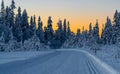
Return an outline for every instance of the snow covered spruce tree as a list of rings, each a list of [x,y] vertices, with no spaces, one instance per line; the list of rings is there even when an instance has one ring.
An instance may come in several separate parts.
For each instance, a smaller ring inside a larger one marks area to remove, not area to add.
[[[38,27],[37,32],[36,32],[38,37],[39,37],[41,43],[46,43],[43,41],[45,41],[44,37],[44,33],[43,28],[42,29],[43,24],[39,15],[38,20]]]
[[[63,26],[63,30],[64,36],[63,34],[65,41],[67,37],[67,24],[66,19],[64,19]]]
[[[21,26],[23,35],[22,38],[22,42],[24,42],[24,41],[29,39],[31,37],[30,30],[28,22],[28,16],[26,10],[24,10],[22,14],[22,25]]]
[[[5,10],[4,1],[5,0],[2,0],[1,8],[0,17],[0,45],[1,51],[5,51],[6,44],[9,40],[9,36],[10,38],[9,34],[9,30],[8,23],[10,23],[6,21],[8,21],[8,16],[9,18],[7,11],[8,13],[8,6]]]
[[[98,20],[96,20],[96,24],[94,28],[93,29],[93,35],[95,39],[96,43],[100,43],[100,39],[99,32],[99,27]]]
[[[36,31],[36,18],[34,14],[34,19],[31,15],[30,24],[30,33],[31,35],[29,36],[33,36]]]
[[[2,0],[1,9],[1,11],[0,16],[1,14],[0,19],[0,30],[1,28],[0,33],[1,35],[3,32],[3,36],[6,44],[9,40],[10,36],[9,30],[10,26],[9,28],[9,21],[8,23],[9,19],[9,11],[7,6],[5,10],[4,6],[5,8],[4,3],[4,1]]]
[[[62,28],[62,20],[59,20],[58,24],[57,22],[58,28],[55,33],[55,37],[53,41],[54,41],[53,46],[55,48],[60,48],[64,42],[65,41],[64,32]]]
[[[114,42],[118,47],[119,45],[119,49],[120,47],[120,12],[118,12],[117,9],[114,15],[114,22],[113,29],[114,31],[113,36],[114,38]],[[120,58],[120,49],[119,50],[118,48],[117,51],[115,58]]]
[[[14,35],[15,29],[15,25],[14,20],[15,22],[14,18],[15,19],[14,15],[15,15],[14,11],[16,7],[15,4],[14,0],[12,0],[11,3],[10,7],[9,8],[9,27],[12,27],[12,31]]]
[[[102,36],[102,40],[103,44],[112,44],[113,43],[112,39],[113,41],[112,37],[113,39],[113,29],[111,21],[109,17],[107,17],[107,20],[104,28],[103,29]]]
[[[0,35],[1,37],[4,30],[5,24],[5,11],[4,0],[2,0],[1,6],[0,19]]]
[[[48,27],[44,26],[44,41],[45,45],[48,45],[48,39],[47,32],[47,28]]]
[[[51,16],[49,16],[48,19],[47,32],[48,30],[48,39],[50,42],[53,38],[53,34],[52,21]]]
[[[54,37],[53,39],[54,35],[54,31],[52,27],[52,19],[50,15],[48,18],[48,23],[47,21],[48,25],[47,23],[47,28],[45,28],[45,32],[47,32],[45,34],[47,35],[45,35],[47,39],[45,40],[48,40],[44,42],[47,42],[48,45],[52,46],[53,42],[52,44]]]
[[[2,51],[5,50],[3,51],[8,51],[15,50],[13,48],[15,47],[17,43],[13,43],[13,39],[14,41],[12,32],[13,24],[12,24],[10,23],[13,21],[9,20],[11,19],[11,15],[10,17],[11,13],[11,9],[7,6],[5,10],[4,8],[4,14],[3,16],[3,13],[1,13],[1,17],[0,18],[2,18],[0,21],[1,25],[2,33],[0,41],[1,45],[0,44]],[[2,10],[0,11],[3,12],[3,11],[2,11],[4,6],[3,7],[4,3],[3,5],[4,2],[2,2],[2,9],[1,7]],[[10,24],[12,25],[11,27]],[[11,38],[12,36],[12,40]],[[14,18],[14,17],[13,16],[13,18]]]
[[[22,37],[23,35],[21,25],[22,25],[22,21],[21,8],[19,6],[18,11],[18,13],[15,18],[15,24],[14,29],[15,27],[14,31],[15,30],[13,34],[15,39],[17,42],[21,42],[22,41]]]
[[[88,46],[92,46],[95,42],[95,40],[93,34],[92,23],[89,24],[89,25],[88,38],[86,44]]]
[[[71,34],[70,24],[68,20],[67,29],[67,35],[68,39]]]
[[[42,23],[40,17],[38,19],[38,29],[36,29],[36,20],[35,15],[33,19],[31,16],[30,23],[30,29],[28,28],[29,31],[27,32],[29,32],[31,37],[30,37],[26,40],[24,42],[22,49],[25,49],[22,51],[37,51],[44,50],[49,48],[47,44],[46,46],[43,41],[44,39],[44,32],[42,28]],[[47,30],[47,32],[48,32],[48,31]]]
[[[113,27],[114,31],[114,35],[113,35],[115,39],[114,40],[115,42],[113,43],[118,43],[119,42],[120,34],[120,12],[118,12],[117,9],[114,15],[114,23]]]
[[[85,46],[87,42],[88,36],[88,31],[86,30],[84,30],[84,25],[83,28],[81,36],[81,42],[83,46]]]
[[[75,43],[75,38],[76,38],[74,33],[72,31],[71,33],[70,24],[68,20],[67,27],[67,37],[65,41],[62,46],[62,48],[74,48],[76,46]]]
[[[91,44],[90,44],[90,50],[92,50],[93,52],[96,56],[98,50],[100,50],[99,44],[102,42],[100,41],[100,36],[99,36],[99,25],[98,25],[98,20],[96,20],[96,25],[93,27],[93,30],[92,30],[92,27],[90,23],[90,26],[89,26],[89,34],[88,34],[89,35],[89,38],[88,39],[90,38],[89,42],[90,41]],[[90,32],[90,31],[92,31]],[[90,33],[92,33],[90,34]]]
[[[77,29],[77,33],[75,37],[74,46],[76,48],[81,48],[83,46],[82,43],[81,36],[82,36],[80,32],[80,29]]]

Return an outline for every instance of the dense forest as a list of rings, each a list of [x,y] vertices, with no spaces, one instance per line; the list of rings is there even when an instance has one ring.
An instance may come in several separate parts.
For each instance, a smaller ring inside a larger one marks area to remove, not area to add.
[[[119,13],[116,9],[113,19],[115,21],[111,21],[111,20],[107,15],[106,21],[102,29],[102,33],[100,37],[99,32],[99,24],[97,19],[96,22],[95,26],[92,26],[92,23],[90,23],[89,28],[89,30],[84,30],[84,26],[82,31],[82,33],[80,29],[77,29],[77,33],[76,34],[71,31],[69,21],[66,20],[68,19],[60,20],[59,20],[57,24],[58,28],[57,30],[54,30],[52,26],[53,26],[52,16],[49,16],[47,22],[47,26],[45,26],[41,20],[41,17],[37,18],[36,18],[35,14],[34,16],[29,16],[25,8],[22,13],[21,8],[22,7],[16,7],[14,0],[12,0],[11,5],[9,6],[5,6],[4,4],[4,0],[2,0],[1,8],[0,13],[0,50],[1,52],[6,51],[6,52],[13,51],[30,51],[28,50],[36,51],[43,50],[51,48],[51,49],[66,48],[80,48],[84,46],[94,46],[110,44],[115,44],[120,45],[120,11]],[[14,9],[17,9],[17,13],[15,13]],[[30,18],[30,20],[27,19]],[[38,25],[38,27],[35,26]],[[44,26],[44,28],[42,27]],[[39,21],[36,21],[37,20]],[[29,21],[31,22],[28,22]],[[36,23],[37,22],[39,23]]]

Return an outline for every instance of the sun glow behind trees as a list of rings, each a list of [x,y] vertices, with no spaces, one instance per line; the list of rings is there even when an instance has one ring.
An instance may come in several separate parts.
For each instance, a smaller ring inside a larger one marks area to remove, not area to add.
[[[92,1],[84,0],[29,0],[29,3],[28,0],[15,0],[16,4],[16,7],[21,6],[22,10],[25,9],[27,10],[29,16],[34,16],[35,13],[37,19],[38,16],[41,16],[41,20],[42,20],[44,25],[47,25],[47,21],[46,21],[48,18],[48,16],[52,16],[53,24],[53,28],[56,29],[57,29],[57,23],[59,19],[64,20],[65,17],[68,21],[70,21],[71,26],[71,30],[76,33],[77,32],[77,28],[80,28],[82,30],[83,25],[86,28],[84,29],[88,29],[90,23],[91,21],[94,26],[96,22],[96,19],[100,20],[99,21],[100,31],[100,33],[102,29],[101,29],[103,24],[105,24],[106,18],[108,16],[112,19],[113,19],[113,15],[115,10],[120,10],[120,4],[119,6],[120,0],[91,0]],[[12,0],[3,0],[5,1],[5,5],[10,5],[11,1]],[[0,3],[1,5],[1,0]]]

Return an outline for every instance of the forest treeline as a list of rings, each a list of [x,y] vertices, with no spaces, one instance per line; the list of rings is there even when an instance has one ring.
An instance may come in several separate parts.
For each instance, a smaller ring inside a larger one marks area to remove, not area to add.
[[[44,25],[42,21],[40,15],[37,19],[35,15],[33,16],[29,16],[25,8],[22,13],[21,8],[21,7],[16,8],[14,0],[11,1],[11,5],[9,6],[5,6],[4,4],[4,0],[2,0],[0,14],[0,51],[14,51],[27,50],[25,51],[32,50],[37,50],[53,48],[55,49],[58,48],[78,48],[84,46],[88,46],[102,44],[119,44],[120,40],[120,11],[119,13],[116,9],[113,20],[113,23],[109,17],[106,18],[106,21],[104,26],[102,29],[102,33],[100,37],[99,32],[99,24],[97,19],[96,22],[95,26],[92,26],[92,23],[90,23],[89,28],[89,30],[84,30],[84,26],[82,33],[80,29],[77,29],[77,34],[74,34],[71,30],[69,21],[66,20],[68,19],[60,20],[58,21],[57,26],[58,26],[57,30],[53,30],[53,22],[51,16],[49,16],[47,22],[47,26],[45,26]],[[17,13],[14,12],[15,9],[17,9]],[[27,21],[29,21],[28,18],[30,18],[30,22]],[[38,24],[38,28],[35,26]],[[38,23],[36,23],[37,21]],[[42,27],[44,26],[44,28]]]

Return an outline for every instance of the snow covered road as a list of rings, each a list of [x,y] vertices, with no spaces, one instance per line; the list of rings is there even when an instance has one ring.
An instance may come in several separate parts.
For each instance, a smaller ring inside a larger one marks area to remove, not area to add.
[[[92,57],[81,51],[74,51],[72,50],[68,51],[62,50],[64,51],[60,50],[58,50],[55,52],[44,55],[40,55],[36,57],[29,59],[25,60],[21,60],[20,62],[20,60],[4,64],[1,64],[0,67],[0,74],[114,74],[112,73],[117,74],[117,72],[112,72],[114,73],[107,71],[106,70],[106,69],[100,66],[100,64],[98,65],[97,61],[95,61]]]

